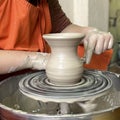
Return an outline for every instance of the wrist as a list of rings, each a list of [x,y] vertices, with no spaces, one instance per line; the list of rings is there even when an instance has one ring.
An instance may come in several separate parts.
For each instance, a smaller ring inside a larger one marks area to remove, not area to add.
[[[87,33],[87,34],[90,33],[96,33],[94,32],[98,33],[100,31],[96,28],[92,28],[88,30]]]

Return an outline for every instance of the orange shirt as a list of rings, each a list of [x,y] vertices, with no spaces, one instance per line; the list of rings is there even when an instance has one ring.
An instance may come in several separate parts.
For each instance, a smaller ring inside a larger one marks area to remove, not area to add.
[[[20,50],[39,51],[44,52],[49,50],[46,50],[47,46],[46,48],[47,45],[43,39],[42,40],[42,35],[51,31],[51,18],[50,16],[48,4],[46,0],[41,0],[41,1],[40,5],[36,7],[29,3],[28,1],[24,0],[0,0],[0,49],[13,50]]]

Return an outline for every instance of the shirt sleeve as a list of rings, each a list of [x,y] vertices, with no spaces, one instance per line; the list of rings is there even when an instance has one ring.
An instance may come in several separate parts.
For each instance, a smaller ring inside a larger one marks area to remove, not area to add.
[[[52,26],[52,33],[56,33],[60,32],[66,27],[70,24],[71,24],[71,22],[63,11],[60,5],[58,0],[48,0],[48,2],[50,11]]]

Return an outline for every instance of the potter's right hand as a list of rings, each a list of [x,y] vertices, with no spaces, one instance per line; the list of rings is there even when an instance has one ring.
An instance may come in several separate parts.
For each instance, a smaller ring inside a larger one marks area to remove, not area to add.
[[[108,31],[108,33],[96,30],[91,30],[93,31],[89,31],[86,35],[86,36],[83,41],[85,48],[85,54],[86,64],[89,64],[91,60],[93,52],[96,54],[100,54],[106,50],[109,49],[111,49],[113,45],[113,37]]]

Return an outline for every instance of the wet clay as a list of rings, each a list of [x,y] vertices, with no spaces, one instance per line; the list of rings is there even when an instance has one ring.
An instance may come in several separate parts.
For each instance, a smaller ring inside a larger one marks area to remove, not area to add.
[[[56,85],[68,85],[75,84],[80,81],[80,79],[82,75],[84,69],[83,68],[83,59],[79,58],[77,54],[77,48],[84,36],[84,34],[78,33],[58,33],[56,34],[47,34],[43,35],[43,38],[47,41],[51,48],[51,55],[46,68],[46,72],[48,79],[49,77],[50,82]]]

